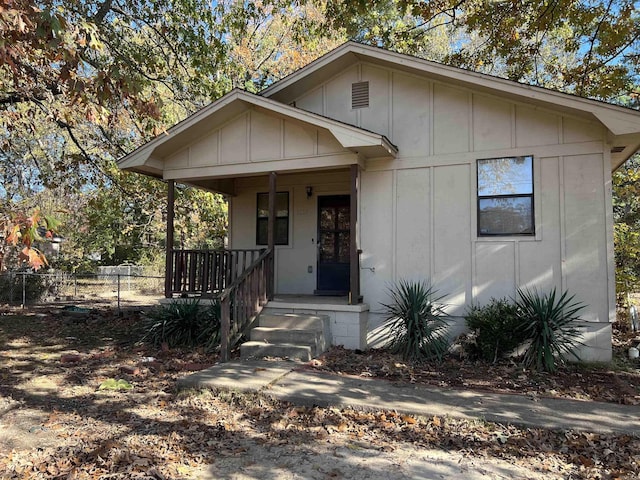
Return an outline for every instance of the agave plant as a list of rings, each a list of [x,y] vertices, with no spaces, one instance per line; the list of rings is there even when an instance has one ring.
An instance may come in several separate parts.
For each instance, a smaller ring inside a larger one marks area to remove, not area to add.
[[[448,315],[444,311],[444,306],[438,302],[445,296],[436,296],[437,291],[426,281],[415,282],[400,280],[397,284],[389,288],[390,304],[382,304],[386,318],[390,323],[392,338],[390,345],[392,352],[401,354],[405,360],[441,359],[448,350],[449,343],[445,333]]]
[[[183,347],[203,346],[208,350],[215,348],[220,342],[220,307],[218,303],[207,307],[201,305],[198,299],[182,301],[175,301],[160,307],[148,314],[144,327],[145,333],[142,340],[158,345],[166,342],[170,347],[185,346]]]
[[[551,292],[542,295],[536,290],[519,289],[517,302],[522,320],[521,328],[526,337],[530,342],[524,354],[523,362],[526,367],[552,372],[556,370],[558,364],[570,356],[579,361],[580,359],[575,351],[577,347],[584,344],[579,340],[580,332],[573,323],[579,319],[578,313],[586,306],[582,303],[574,301],[574,296],[565,291],[558,298],[555,287]]]

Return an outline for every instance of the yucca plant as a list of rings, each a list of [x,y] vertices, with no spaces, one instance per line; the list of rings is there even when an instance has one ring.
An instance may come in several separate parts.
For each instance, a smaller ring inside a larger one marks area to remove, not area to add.
[[[518,298],[517,302],[522,320],[521,328],[526,338],[530,342],[524,354],[523,362],[526,367],[553,372],[557,370],[558,364],[565,361],[570,355],[579,361],[580,359],[574,350],[583,343],[579,340],[580,332],[573,323],[579,319],[578,314],[586,305],[574,301],[574,296],[565,291],[558,297],[555,287],[550,293],[542,294],[535,290],[518,289]]]
[[[437,291],[426,281],[413,282],[401,279],[397,284],[389,288],[390,304],[382,304],[386,318],[390,323],[390,329],[392,336],[390,347],[393,352],[401,354],[405,360],[429,360],[434,359],[441,360],[448,349],[449,343],[445,333],[448,315],[444,312],[444,306],[438,302],[445,296],[436,296]]]
[[[159,307],[148,314],[143,328],[145,332],[142,340],[158,345],[165,343],[170,347],[189,347],[202,346],[211,351],[220,343],[220,306],[216,303],[210,306],[202,306],[197,298],[183,301],[175,301]]]

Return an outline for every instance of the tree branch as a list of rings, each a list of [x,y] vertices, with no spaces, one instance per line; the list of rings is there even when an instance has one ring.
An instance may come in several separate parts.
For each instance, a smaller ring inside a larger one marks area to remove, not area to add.
[[[589,50],[583,62],[584,69],[580,84],[577,90],[578,95],[582,95],[586,84],[588,75],[590,72],[589,66],[592,58],[594,46],[598,36],[601,28],[606,18],[609,14],[614,0],[609,0],[606,10],[600,19],[592,36],[590,41],[590,45]]]

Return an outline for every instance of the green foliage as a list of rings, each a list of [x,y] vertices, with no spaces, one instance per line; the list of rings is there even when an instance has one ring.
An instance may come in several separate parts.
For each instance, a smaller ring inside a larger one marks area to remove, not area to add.
[[[116,391],[125,390],[130,390],[134,387],[130,383],[122,379],[117,379],[111,378],[102,382],[99,387],[99,390],[112,390]]]
[[[165,343],[170,347],[194,347],[201,346],[208,350],[212,350],[218,346],[220,341],[220,307],[219,302],[209,306],[202,306],[198,299],[186,299],[182,301],[175,301],[157,308],[148,315],[143,328],[144,332],[143,341],[148,341],[157,346]]]
[[[23,299],[23,285],[24,287],[24,299],[27,304],[36,303],[43,299],[47,294],[51,283],[48,277],[37,274],[29,273],[25,275],[23,281],[23,275],[19,273],[6,272],[0,275],[0,302],[5,303],[21,303]]]
[[[633,0],[587,1],[566,1],[530,0],[526,1],[446,0],[433,1],[385,0],[355,1],[339,0],[327,3],[328,24],[334,29],[343,28],[348,36],[371,44],[442,61],[447,64],[586,96],[600,98],[615,98],[631,92],[633,83],[637,83],[639,59],[638,55],[640,18],[637,12],[637,3]],[[434,49],[424,44],[435,40],[436,45],[443,36],[442,49]],[[439,58],[438,50],[444,53]]]
[[[473,305],[468,309],[465,319],[467,326],[475,335],[474,353],[485,360],[493,362],[507,354],[524,342],[525,334],[521,327],[522,323],[517,305],[505,298],[499,299],[492,298],[486,306]]]
[[[441,360],[448,349],[449,341],[445,334],[447,323],[447,315],[444,310],[444,306],[438,302],[445,296],[436,296],[437,291],[426,281],[414,282],[401,279],[397,284],[389,288],[391,303],[382,305],[386,319],[390,321],[390,329],[392,338],[390,348],[395,353],[399,353],[407,360]]]
[[[523,357],[523,362],[526,367],[552,372],[556,370],[558,363],[562,362],[569,356],[573,356],[576,360],[580,360],[575,351],[578,346],[582,345],[579,339],[580,333],[573,323],[579,319],[578,313],[586,306],[582,303],[574,302],[574,296],[569,296],[567,290],[558,297],[555,287],[550,293],[541,294],[535,290],[529,290],[519,289],[517,305],[520,311],[523,333],[529,342]]]
[[[617,302],[619,306],[628,306],[628,294],[640,290],[640,157],[635,155],[615,172],[613,176],[614,243],[615,247],[616,281]]]

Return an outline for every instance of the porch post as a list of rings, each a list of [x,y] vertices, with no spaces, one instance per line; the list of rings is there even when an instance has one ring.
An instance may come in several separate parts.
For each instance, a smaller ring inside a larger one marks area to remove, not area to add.
[[[359,254],[357,238],[358,202],[358,172],[359,168],[358,164],[352,164],[350,168],[350,259],[350,285],[349,304],[356,304],[361,303],[362,299],[360,295],[360,275]]]
[[[165,280],[165,297],[170,298],[172,297],[173,257],[174,229],[174,215],[175,193],[175,180],[168,180],[167,210],[166,231],[166,257]]]
[[[268,206],[269,210],[268,223],[268,247],[271,252],[271,258],[269,262],[268,283],[267,295],[269,300],[273,300],[275,287],[275,270],[274,266],[275,254],[275,228],[276,206],[276,184],[277,176],[276,172],[271,172],[269,178],[269,199]]]

